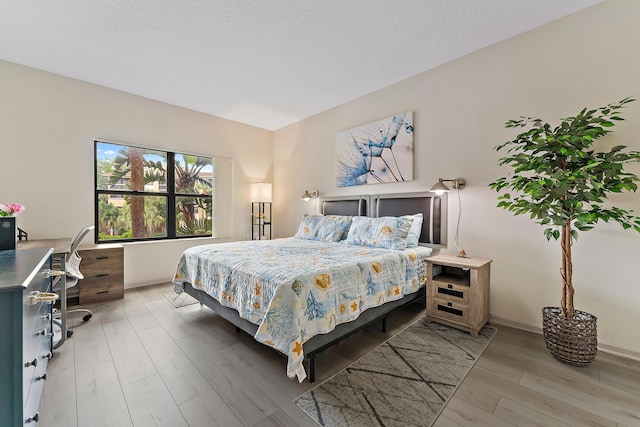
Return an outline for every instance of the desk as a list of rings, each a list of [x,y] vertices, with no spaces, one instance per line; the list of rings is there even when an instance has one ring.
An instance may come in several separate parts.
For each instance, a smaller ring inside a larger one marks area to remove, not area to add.
[[[72,238],[58,238],[54,239],[45,239],[35,240],[17,241],[17,250],[28,249],[32,249],[53,248],[53,253],[58,255],[65,254],[65,255],[69,253],[72,241]]]
[[[72,238],[59,238],[55,239],[48,239],[17,241],[17,250],[52,248],[53,252],[52,257],[60,262],[60,269],[66,272],[66,262],[71,246]],[[66,315],[67,307],[66,284],[66,273],[53,280],[52,287],[61,280],[60,295],[61,325],[61,336],[60,340],[54,343],[54,349],[59,348],[65,341],[67,337],[67,322]]]

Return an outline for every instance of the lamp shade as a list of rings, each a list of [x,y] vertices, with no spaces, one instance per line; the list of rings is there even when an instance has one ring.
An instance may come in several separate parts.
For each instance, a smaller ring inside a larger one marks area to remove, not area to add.
[[[443,183],[443,179],[439,179],[437,183],[433,185],[429,191],[431,192],[435,192],[436,194],[440,195],[446,192],[450,191],[450,189]]]
[[[313,190],[311,193],[307,190],[305,190],[305,191],[301,197],[302,200],[307,201],[317,198],[319,195],[319,194],[318,190]]]
[[[252,183],[252,202],[272,202],[272,183]]]
[[[431,187],[430,192],[434,192],[439,195],[442,195],[443,193],[451,191],[449,187],[443,183],[445,182],[451,182],[451,187],[457,190],[462,190],[466,185],[465,179],[461,178],[448,179],[438,178],[438,182]]]

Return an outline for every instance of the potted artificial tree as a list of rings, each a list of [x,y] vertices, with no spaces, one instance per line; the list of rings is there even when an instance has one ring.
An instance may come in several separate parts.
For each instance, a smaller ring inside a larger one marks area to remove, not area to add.
[[[623,228],[640,232],[640,218],[623,209],[605,205],[609,194],[637,190],[637,176],[624,170],[624,166],[633,162],[640,162],[640,151],[625,151],[627,146],[616,146],[607,151],[596,151],[594,146],[597,139],[607,134],[617,121],[624,120],[618,115],[623,107],[635,99],[625,98],[619,102],[591,110],[584,109],[577,116],[565,118],[555,127],[536,118],[526,117],[506,122],[506,128],[529,128],[514,139],[496,147],[496,151],[504,150],[507,154],[499,160],[499,164],[511,166],[512,173],[491,183],[490,187],[496,191],[511,190],[500,195],[498,206],[518,215],[527,213],[534,222],[545,226],[544,235],[549,239],[560,240],[562,261],[561,268],[562,290],[561,307],[543,307],[543,332],[546,346],[557,359],[575,366],[586,366],[594,360],[597,350],[596,316],[574,309],[573,301],[572,262],[571,247],[579,232],[591,230],[599,221],[619,223]]]

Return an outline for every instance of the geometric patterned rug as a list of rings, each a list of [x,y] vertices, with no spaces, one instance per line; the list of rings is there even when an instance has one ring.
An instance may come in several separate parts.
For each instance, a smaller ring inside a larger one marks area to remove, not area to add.
[[[294,402],[321,426],[431,426],[448,401],[497,332],[496,327],[486,326],[482,328],[477,338],[473,338],[469,333],[436,323],[426,324],[423,317],[410,326],[327,380],[297,398]]]

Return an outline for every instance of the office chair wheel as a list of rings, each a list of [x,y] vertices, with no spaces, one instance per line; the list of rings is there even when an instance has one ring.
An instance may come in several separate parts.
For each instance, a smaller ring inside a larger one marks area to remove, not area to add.
[[[68,329],[66,335],[67,333],[67,338],[73,337],[72,336],[74,332],[73,330]]]
[[[88,314],[84,316],[83,317],[83,321],[85,321],[85,322],[91,319],[92,318],[92,314]]]

